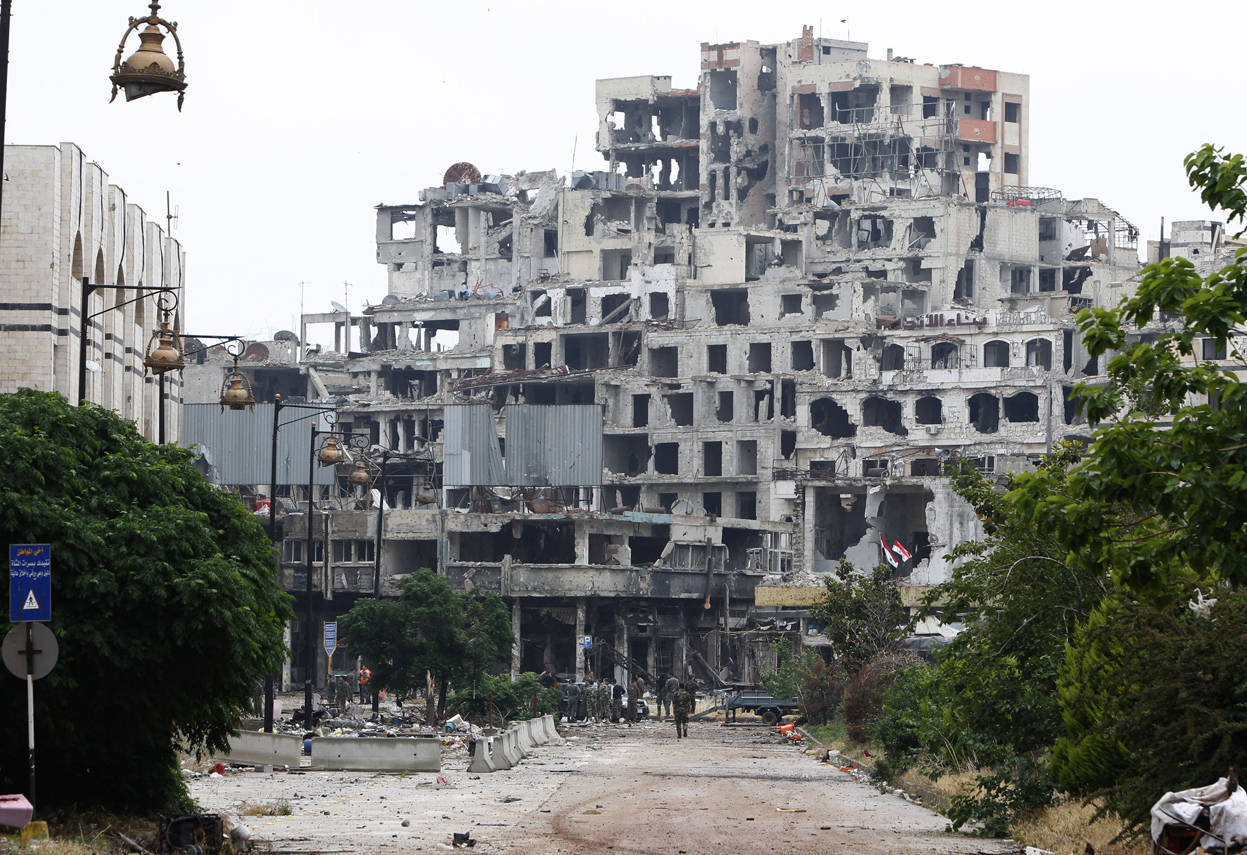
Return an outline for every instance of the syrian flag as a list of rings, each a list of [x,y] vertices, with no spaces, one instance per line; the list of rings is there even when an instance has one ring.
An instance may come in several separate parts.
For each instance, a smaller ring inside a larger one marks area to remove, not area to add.
[[[892,549],[884,538],[880,535],[880,541],[883,552],[885,558],[892,568],[898,568],[900,562],[898,560]]]
[[[913,556],[899,541],[894,541],[892,547],[895,554],[897,555],[901,562],[905,562],[911,560]]]

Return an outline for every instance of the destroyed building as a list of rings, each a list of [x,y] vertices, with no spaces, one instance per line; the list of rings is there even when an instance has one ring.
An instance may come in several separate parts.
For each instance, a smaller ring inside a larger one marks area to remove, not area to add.
[[[810,27],[791,42],[703,44],[697,87],[677,90],[669,77],[629,77],[597,81],[599,172],[487,175],[462,162],[411,203],[377,207],[377,259],[388,271],[388,296],[362,312],[304,316],[308,323],[334,323],[336,347],[304,358],[309,397],[342,400],[338,424],[398,453],[427,452],[434,467],[384,486],[382,591],[414,567],[436,567],[455,587],[494,590],[510,602],[518,643],[513,669],[622,675],[625,662],[651,675],[669,671],[707,681],[753,681],[770,655],[768,630],[789,629],[817,638],[804,613],[817,579],[844,557],[863,569],[881,563],[881,537],[913,554],[897,571],[907,592],[947,579],[951,546],[981,533],[977,520],[943,475],[950,460],[968,460],[990,473],[1024,469],[1062,437],[1088,434],[1070,397],[1074,384],[1101,371],[1081,345],[1073,313],[1084,306],[1116,304],[1138,272],[1137,230],[1110,207],[1029,184],[1027,75],[894,57],[870,59],[864,43],[815,38]],[[336,503],[317,535],[328,617],[372,591],[376,515]],[[305,524],[292,514],[285,532],[286,584],[301,591]]]

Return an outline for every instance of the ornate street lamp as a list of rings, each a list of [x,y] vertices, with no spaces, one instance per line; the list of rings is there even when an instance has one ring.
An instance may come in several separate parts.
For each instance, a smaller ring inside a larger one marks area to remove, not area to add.
[[[362,459],[357,461],[355,467],[347,477],[348,482],[352,485],[367,488],[372,485],[372,477],[365,468]]]
[[[119,87],[124,90],[127,101],[166,91],[179,93],[177,105],[180,112],[182,107],[186,85],[184,70],[184,59],[176,22],[168,21],[158,16],[160,2],[152,2],[150,15],[137,18],[131,17],[117,50],[110,79],[113,85],[110,101],[115,100]],[[145,23],[148,27],[139,33],[140,47],[122,62],[122,57],[129,34]],[[165,35],[159,30],[162,25],[174,38],[177,49],[177,68],[161,46]]]
[[[347,456],[340,443],[336,434],[330,434],[316,453],[316,459],[322,467],[335,466],[346,461]]]
[[[182,343],[178,331],[170,326],[170,316],[176,303],[175,301],[171,307],[162,294],[158,301],[162,316],[159,329],[153,331],[144,355],[144,365],[155,374],[159,375],[171,370],[183,371],[185,365]]]
[[[231,354],[233,358],[233,369],[227,373],[223,381],[220,397],[221,412],[228,406],[231,410],[238,411],[249,408],[254,412],[255,399],[252,385],[247,375],[238,368],[239,354]]]

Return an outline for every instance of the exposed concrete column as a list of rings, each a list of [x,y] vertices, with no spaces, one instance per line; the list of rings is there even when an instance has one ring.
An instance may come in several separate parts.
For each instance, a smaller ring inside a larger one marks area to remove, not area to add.
[[[521,630],[522,626],[522,602],[521,598],[516,597],[511,608],[511,625],[513,638],[511,665],[511,679],[513,683],[517,680],[520,672],[522,652]]]
[[[585,565],[589,564],[589,536],[588,525],[581,521],[576,521],[574,530],[576,563],[580,565]]]
[[[283,627],[283,644],[286,651],[285,657],[283,661],[280,682],[280,690],[288,693],[291,689],[292,678],[291,671],[291,656],[290,654],[292,642],[292,621],[285,621]]]
[[[629,658],[627,627],[625,616],[623,612],[623,603],[621,602],[616,606],[615,617],[615,636],[614,645],[617,654],[626,660]],[[614,669],[614,675],[616,682],[622,685],[626,685],[628,678],[628,669],[617,663]]]
[[[585,598],[577,598],[576,604],[575,637],[574,641],[575,657],[575,682],[580,682],[584,680],[585,672],[585,652],[583,639],[585,634],[586,604]]]

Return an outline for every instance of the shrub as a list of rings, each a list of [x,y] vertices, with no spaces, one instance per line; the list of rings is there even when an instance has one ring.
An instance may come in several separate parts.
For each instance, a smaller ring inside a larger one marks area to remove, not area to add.
[[[844,712],[849,738],[856,742],[866,742],[870,728],[878,718],[882,709],[884,692],[890,687],[901,672],[918,664],[919,660],[911,653],[882,652],[875,655],[850,677],[844,691]]]

